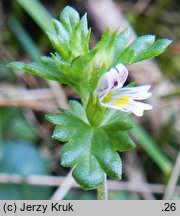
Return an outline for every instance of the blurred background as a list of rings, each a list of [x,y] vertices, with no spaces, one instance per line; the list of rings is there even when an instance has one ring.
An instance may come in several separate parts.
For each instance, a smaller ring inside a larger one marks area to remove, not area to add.
[[[121,154],[123,162],[123,176],[120,182],[108,179],[109,199],[129,200],[136,199],[180,199],[180,152],[180,72],[180,0],[174,0],[72,0],[0,0],[0,199],[96,199],[96,191],[85,192],[76,185],[68,174],[70,170],[60,166],[60,155],[62,144],[51,138],[53,126],[44,119],[45,114],[55,112],[59,107],[66,108],[69,99],[78,99],[78,95],[69,87],[18,71],[13,71],[6,67],[7,63],[15,60],[27,62],[31,62],[41,55],[49,55],[53,50],[45,32],[52,28],[50,17],[57,18],[62,10],[66,5],[72,6],[82,15],[86,12],[88,13],[89,25],[92,29],[91,48],[95,45],[103,31],[108,27],[112,29],[131,27],[132,31],[132,41],[137,36],[144,34],[154,34],[159,38],[168,38],[173,40],[172,45],[159,57],[154,60],[146,61],[130,66],[130,81],[136,80],[138,84],[151,83],[153,95],[149,101],[155,108],[151,111],[146,113],[143,118],[134,119],[136,126],[130,134],[137,145],[136,149]]]

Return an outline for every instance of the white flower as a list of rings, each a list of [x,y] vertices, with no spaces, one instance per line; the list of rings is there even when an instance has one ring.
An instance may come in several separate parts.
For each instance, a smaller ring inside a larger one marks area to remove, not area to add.
[[[148,98],[153,94],[147,91],[150,89],[150,85],[145,85],[134,87],[122,87],[126,80],[128,76],[128,71],[126,67],[121,63],[119,63],[101,76],[98,83],[95,91],[95,95],[98,96],[100,102],[102,106],[109,108],[120,110],[126,112],[131,112],[140,117],[141,116],[143,115],[144,110],[151,110],[152,106],[146,103],[140,102],[135,100],[143,100]]]

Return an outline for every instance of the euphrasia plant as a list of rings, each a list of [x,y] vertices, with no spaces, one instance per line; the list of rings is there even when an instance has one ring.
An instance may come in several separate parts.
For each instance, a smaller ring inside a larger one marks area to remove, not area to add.
[[[118,152],[127,151],[135,147],[128,134],[128,130],[132,128],[132,124],[128,117],[131,112],[138,116],[142,116],[144,110],[150,110],[152,107],[148,104],[138,101],[146,99],[151,96],[149,84],[136,87],[130,85],[123,87],[128,75],[128,71],[127,66],[143,60],[152,58],[162,53],[171,42],[167,39],[155,40],[155,35],[147,35],[139,37],[129,45],[130,35],[129,28],[121,32],[106,30],[101,39],[93,49],[89,49],[89,42],[91,30],[87,27],[87,18],[86,14],[80,19],[79,14],[72,7],[66,7],[62,12],[59,20],[53,19],[52,21],[56,32],[48,32],[49,38],[56,52],[49,57],[43,56],[35,62],[28,64],[17,62],[13,62],[8,65],[11,67],[20,70],[68,85],[74,89],[78,94],[83,104],[76,101],[69,101],[69,110],[60,110],[59,113],[47,115],[47,119],[51,122],[56,125],[53,135],[53,138],[65,143],[61,153],[61,165],[74,168],[72,174],[76,181],[85,189],[92,189],[96,188],[103,183],[106,175],[116,179],[120,179],[122,172],[122,163]]]

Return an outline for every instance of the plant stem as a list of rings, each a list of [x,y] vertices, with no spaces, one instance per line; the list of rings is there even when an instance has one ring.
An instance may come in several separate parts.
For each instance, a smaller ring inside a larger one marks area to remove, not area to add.
[[[107,200],[108,199],[107,184],[107,178],[105,172],[104,174],[104,180],[103,184],[100,185],[97,190],[97,196],[98,200]]]

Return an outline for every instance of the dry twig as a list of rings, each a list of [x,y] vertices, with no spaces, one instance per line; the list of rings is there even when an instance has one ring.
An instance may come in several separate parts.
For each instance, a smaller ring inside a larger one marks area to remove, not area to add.
[[[51,200],[62,200],[69,191],[75,182],[73,177],[72,176],[72,171],[70,171],[66,177],[64,179],[60,185],[51,198]]]
[[[54,102],[53,104],[54,99],[54,95],[52,93],[49,89],[42,89],[28,90],[18,87],[13,86],[8,84],[2,84],[0,87],[0,106],[15,106],[28,108],[41,111],[52,111],[56,109],[58,107],[57,106]],[[47,103],[47,100],[51,100],[51,103]]]
[[[67,99],[62,87],[59,83],[52,81],[49,80],[47,81],[52,93],[53,93],[54,96],[56,100],[58,107],[65,109],[67,109],[68,108]]]
[[[25,177],[18,175],[11,175],[3,173],[1,173],[0,176],[0,183],[8,183],[19,184],[26,183],[30,185],[52,186],[57,186],[61,185],[65,178],[66,177],[47,176],[43,176],[33,175]],[[125,191],[143,193],[150,193],[152,192],[158,194],[162,194],[164,193],[165,185],[159,184],[153,184],[134,182],[128,182],[120,181],[108,180],[108,189],[111,191]],[[177,194],[180,194],[180,186],[176,186],[175,190]],[[80,187],[75,181],[72,186],[72,187],[76,188],[80,188]]]

